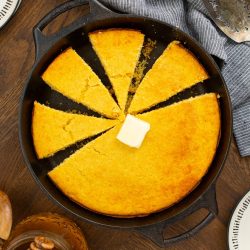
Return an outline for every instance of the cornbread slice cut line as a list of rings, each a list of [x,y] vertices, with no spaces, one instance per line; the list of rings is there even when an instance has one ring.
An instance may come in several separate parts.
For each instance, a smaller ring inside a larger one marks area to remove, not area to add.
[[[42,75],[42,79],[53,89],[59,92],[65,96],[73,100],[78,103],[80,103],[97,112],[107,117],[112,118],[116,118],[120,115],[121,111],[117,104],[113,99],[109,92],[98,77],[92,70],[89,66],[72,48],[68,48],[54,59],[54,60],[48,67]]]
[[[54,109],[47,106],[41,104],[35,101],[34,104],[32,119],[32,131],[33,141],[36,153],[39,159],[43,158],[48,157],[65,148],[79,141],[95,135],[109,129],[117,124],[119,122],[116,120],[112,120],[79,114],[69,113]]]
[[[133,98],[130,106],[127,112],[134,114],[141,112],[161,102],[165,101],[179,92],[196,84],[208,78],[208,75],[203,67],[195,57],[190,51],[183,47],[179,41],[172,41],[164,51],[161,56],[157,59],[153,66],[147,73],[141,82]]]
[[[220,125],[220,118],[219,107],[216,95],[212,93],[182,101],[170,106],[139,115],[137,117],[151,124],[151,128],[139,150],[129,147],[115,139],[121,125],[117,126],[79,150],[63,162],[48,174],[57,187],[71,199],[84,207],[96,212],[116,217],[130,217],[146,215],[169,207],[183,198],[195,188],[207,171],[214,157],[219,139]]]
[[[109,78],[112,85],[120,107],[124,111],[127,100],[128,93],[131,82],[140,54],[143,45],[144,39],[144,35],[140,31],[127,29],[109,29],[107,30],[100,30],[90,33],[89,34],[89,38],[93,48],[98,56]]]

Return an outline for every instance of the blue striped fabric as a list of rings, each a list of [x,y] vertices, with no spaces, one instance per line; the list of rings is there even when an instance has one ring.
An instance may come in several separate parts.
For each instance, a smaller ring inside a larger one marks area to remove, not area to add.
[[[197,39],[209,53],[218,57],[225,61],[225,65],[222,71],[229,90],[233,106],[234,133],[241,156],[250,156],[250,48],[249,44],[237,44],[227,37],[215,26],[203,4],[202,0],[101,0],[107,7],[111,7],[120,11],[150,17],[164,21],[178,27],[182,30],[188,33]]]

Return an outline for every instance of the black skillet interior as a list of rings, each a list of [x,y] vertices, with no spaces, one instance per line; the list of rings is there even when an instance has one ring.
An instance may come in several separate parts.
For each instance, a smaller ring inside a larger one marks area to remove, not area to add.
[[[92,222],[98,224],[120,228],[132,228],[155,224],[172,218],[178,215],[184,217],[186,209],[192,205],[209,189],[210,185],[214,182],[222,167],[229,147],[231,135],[231,109],[229,96],[224,81],[216,64],[213,60],[196,41],[189,36],[172,26],[147,18],[129,15],[120,15],[113,13],[98,19],[94,17],[84,21],[76,30],[61,38],[35,63],[24,93],[21,105],[20,114],[20,137],[21,145],[26,162],[33,176],[44,191],[55,201],[67,210],[81,218]],[[92,49],[87,36],[88,32],[107,28],[127,28],[140,30],[150,39],[157,42],[156,47],[153,51],[145,72],[151,67],[157,58],[171,41],[178,40],[196,56],[204,66],[210,75],[209,79],[178,95],[170,99],[165,105],[196,95],[211,92],[217,92],[220,96],[219,100],[221,112],[221,137],[216,154],[210,169],[197,188],[181,201],[173,206],[161,212],[150,215],[146,217],[123,219],[110,217],[94,213],[83,208],[70,200],[59,191],[53,184],[46,175],[54,167],[78,148],[82,146],[86,141],[77,144],[63,151],[48,159],[38,160],[34,151],[31,132],[31,121],[33,102],[35,100],[61,110],[76,110],[82,113],[93,115],[99,115],[74,102],[51,90],[41,79],[41,74],[56,56],[67,47],[72,46],[87,62],[101,79],[107,87],[111,86],[97,57]]]

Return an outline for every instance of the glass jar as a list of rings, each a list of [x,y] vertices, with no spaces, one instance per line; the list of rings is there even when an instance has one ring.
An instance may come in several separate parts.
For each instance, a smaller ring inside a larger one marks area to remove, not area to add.
[[[27,250],[34,241],[36,237],[45,237],[48,241],[53,242],[54,246],[53,250],[87,250],[87,244],[85,238],[83,234],[77,225],[69,219],[57,214],[49,213],[43,213],[28,217],[19,223],[12,232],[9,239],[4,245],[3,250]]]

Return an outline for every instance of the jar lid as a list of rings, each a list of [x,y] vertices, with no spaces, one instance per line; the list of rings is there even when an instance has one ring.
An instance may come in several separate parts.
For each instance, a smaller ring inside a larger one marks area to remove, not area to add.
[[[0,29],[8,22],[15,13],[20,5],[21,1],[22,0],[1,0],[0,3]]]

